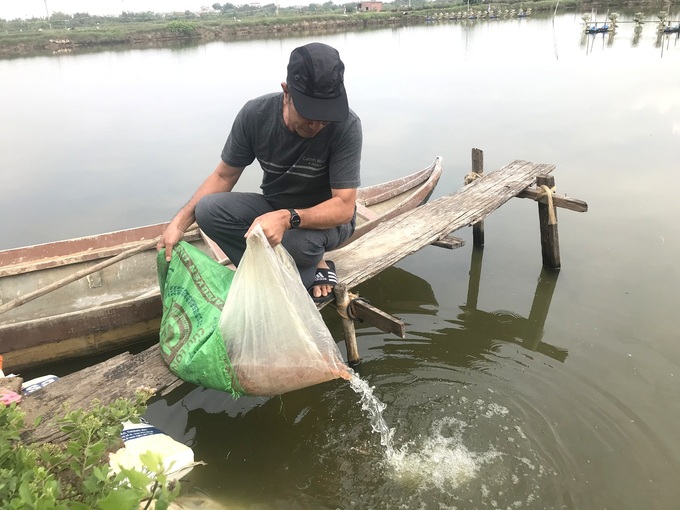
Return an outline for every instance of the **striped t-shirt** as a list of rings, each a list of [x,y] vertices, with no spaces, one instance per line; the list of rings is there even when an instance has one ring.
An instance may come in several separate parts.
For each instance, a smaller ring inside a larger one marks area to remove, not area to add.
[[[268,201],[276,208],[302,208],[311,207],[331,198],[331,189],[357,188],[360,184],[360,163],[362,144],[361,121],[351,109],[347,122],[331,122],[313,138],[306,139],[287,129],[283,120],[283,92],[265,95],[247,102],[236,117],[221,156],[224,162],[235,167],[246,167],[257,158],[264,172],[261,188]]]

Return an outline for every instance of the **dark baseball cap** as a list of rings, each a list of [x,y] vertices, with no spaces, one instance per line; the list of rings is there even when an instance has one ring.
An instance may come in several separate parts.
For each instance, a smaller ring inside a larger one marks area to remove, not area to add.
[[[344,74],[344,65],[337,50],[323,43],[311,43],[294,49],[291,54],[287,70],[287,77],[288,89],[296,109],[300,115],[310,120],[327,121],[346,121],[349,115],[348,102],[343,80]]]

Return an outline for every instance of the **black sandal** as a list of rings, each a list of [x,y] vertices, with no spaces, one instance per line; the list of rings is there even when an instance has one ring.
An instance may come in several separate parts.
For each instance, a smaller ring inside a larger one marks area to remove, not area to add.
[[[312,292],[313,287],[317,286],[328,285],[334,288],[338,282],[334,262],[330,261],[326,261],[328,268],[317,268],[315,275],[315,280],[309,290],[310,295],[315,303],[324,303],[333,300],[335,297],[334,293],[332,292],[325,296],[315,297]]]

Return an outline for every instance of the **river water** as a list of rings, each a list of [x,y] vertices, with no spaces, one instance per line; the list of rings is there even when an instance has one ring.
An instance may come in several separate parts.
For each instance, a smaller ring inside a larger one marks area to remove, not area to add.
[[[230,508],[458,508],[677,509],[680,505],[680,335],[677,329],[679,272],[680,44],[676,35],[657,37],[653,12],[639,35],[625,13],[615,35],[582,36],[581,12],[556,16],[474,23],[444,22],[316,37],[338,48],[344,60],[349,101],[364,123],[363,185],[375,184],[423,168],[442,155],[445,171],[433,198],[458,190],[470,166],[470,149],[483,149],[486,172],[518,159],[555,164],[556,191],[588,202],[588,213],[558,210],[562,268],[559,272],[542,270],[536,205],[528,200],[512,200],[485,221],[486,247],[474,250],[469,229],[457,232],[468,244],[455,252],[429,246],[355,289],[376,306],[405,320],[408,335],[403,340],[358,324],[359,375],[385,407],[381,414],[392,435],[389,456],[349,384],[338,380],[274,398],[233,398],[186,384],[150,405],[146,418],[192,448],[206,465],[193,469],[184,490],[209,494]],[[311,38],[300,36],[163,49],[138,49],[0,60],[0,249],[169,220],[216,163],[234,115],[247,98],[279,89],[290,51]],[[329,309],[322,312],[335,338],[343,338],[339,318]],[[257,189],[259,169],[251,168],[239,184],[240,189]]]

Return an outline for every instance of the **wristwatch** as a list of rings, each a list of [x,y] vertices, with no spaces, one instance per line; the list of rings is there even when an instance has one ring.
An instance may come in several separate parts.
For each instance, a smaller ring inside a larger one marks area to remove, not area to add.
[[[293,208],[289,209],[288,210],[291,216],[290,217],[290,227],[294,229],[299,227],[301,222],[301,219],[299,215]]]

